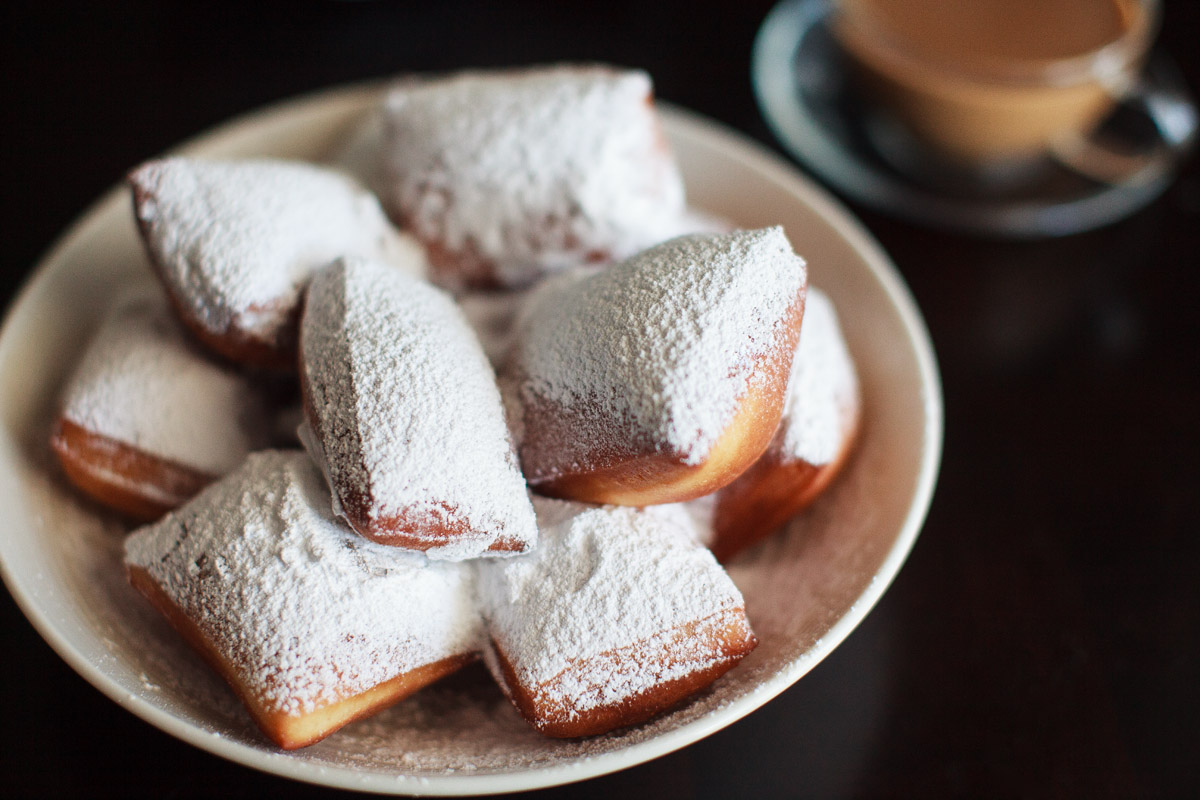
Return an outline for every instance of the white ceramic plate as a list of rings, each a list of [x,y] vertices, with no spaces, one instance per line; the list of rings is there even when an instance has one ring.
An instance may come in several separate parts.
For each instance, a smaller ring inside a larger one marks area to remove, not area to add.
[[[918,534],[933,490],[941,450],[942,402],[934,355],[921,316],[894,268],[867,232],[825,193],[781,160],[705,118],[665,108],[666,128],[683,168],[692,204],[748,227],[782,223],[797,250],[809,261],[811,281],[828,292],[837,306],[862,378],[865,400],[862,440],[847,470],[812,510],[796,520],[785,533],[744,554],[729,570],[746,597],[749,617],[761,642],[757,650],[709,691],[648,724],[584,741],[550,741],[526,726],[492,685],[452,679],[300,752],[283,753],[264,740],[234,697],[125,581],[120,561],[122,525],[70,491],[56,469],[47,442],[56,396],[116,285],[147,273],[125,189],[113,189],[71,228],[39,267],[15,303],[0,335],[0,497],[5,533],[0,542],[4,581],[38,631],[75,670],[119,704],[170,734],[230,760],[287,777],[331,786],[390,793],[467,794],[521,790],[570,782],[625,768],[685,746],[745,716],[787,688],[833,650],[872,608],[899,569]],[[379,87],[354,87],[290,102],[233,121],[180,147],[184,153],[217,157],[260,155],[321,159],[361,120],[379,97]]]

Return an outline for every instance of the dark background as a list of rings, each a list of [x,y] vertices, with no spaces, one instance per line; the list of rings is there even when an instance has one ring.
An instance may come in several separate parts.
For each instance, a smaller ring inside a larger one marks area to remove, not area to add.
[[[854,208],[896,261],[928,319],[946,385],[946,441],[941,477],[927,524],[904,570],[864,625],[802,681],[750,717],[683,751],[616,775],[538,794],[542,797],[821,797],[954,796],[1183,797],[1200,788],[1200,504],[1196,492],[1200,397],[1197,324],[1200,179],[1194,158],[1161,200],[1119,224],[1094,233],[1036,243],[1006,243],[930,231]],[[265,103],[331,85],[403,72],[569,60],[599,60],[646,68],[661,97],[702,112],[774,146],[753,101],[748,76],[751,41],[772,1],[551,3],[409,2],[9,2],[0,11],[2,246],[0,284],[4,305],[60,231],[131,166],[216,123]],[[117,707],[72,672],[37,635],[6,594],[0,592],[0,709],[0,794],[62,796],[331,796],[332,792],[256,773],[180,743]],[[1200,2],[1167,0],[1161,44],[1179,63],[1197,93]]]

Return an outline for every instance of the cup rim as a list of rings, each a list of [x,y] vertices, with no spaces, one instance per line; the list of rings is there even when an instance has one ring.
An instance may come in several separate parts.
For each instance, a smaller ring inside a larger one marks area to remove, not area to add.
[[[853,24],[865,32],[871,40],[873,55],[909,72],[929,72],[935,69],[941,77],[1008,87],[1048,86],[1067,87],[1095,81],[1112,88],[1114,94],[1122,94],[1131,78],[1129,66],[1135,65],[1145,57],[1158,31],[1161,20],[1161,0],[1129,0],[1142,10],[1134,22],[1120,37],[1093,51],[1063,58],[1033,59],[983,65],[963,65],[914,53],[905,43],[872,20],[869,13],[855,13]],[[835,17],[834,30],[843,29],[849,16],[844,10],[849,0],[830,0]]]

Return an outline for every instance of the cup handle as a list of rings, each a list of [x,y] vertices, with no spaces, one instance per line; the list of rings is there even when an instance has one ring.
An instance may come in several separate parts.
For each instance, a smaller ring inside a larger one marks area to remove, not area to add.
[[[1051,150],[1054,159],[1069,169],[1099,183],[1134,187],[1156,182],[1170,172],[1195,143],[1200,116],[1182,81],[1169,63],[1159,58],[1147,68],[1104,121],[1089,133],[1056,142]]]

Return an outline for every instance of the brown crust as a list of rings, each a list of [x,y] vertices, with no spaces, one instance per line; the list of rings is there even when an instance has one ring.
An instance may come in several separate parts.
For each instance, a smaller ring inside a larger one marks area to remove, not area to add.
[[[144,569],[132,565],[128,571],[129,582],[153,604],[181,635],[232,688],[264,734],[283,749],[288,750],[313,744],[353,721],[367,717],[409,696],[424,687],[456,671],[477,658],[474,653],[451,657],[402,673],[363,692],[351,694],[331,687],[340,699],[304,714],[294,715],[269,708],[240,680],[237,667],[223,657],[198,627],[171,599]]]
[[[521,460],[531,485],[538,493],[553,497],[595,503],[640,506],[693,500],[727,486],[761,457],[770,444],[779,425],[784,406],[789,372],[799,335],[804,306],[803,290],[782,323],[770,350],[758,358],[755,379],[741,401],[739,410],[710,452],[707,461],[698,465],[685,464],[679,454],[662,452],[661,443],[624,443],[600,442],[587,470],[557,461],[563,451],[564,437],[577,437],[581,426],[596,427],[580,421],[581,411],[537,402],[525,404],[525,438],[521,447]]]
[[[211,331],[188,313],[162,275],[161,271],[156,269],[170,304],[176,315],[193,337],[210,351],[236,364],[274,371],[285,372],[293,370],[296,359],[295,330],[297,326],[298,309],[288,313],[291,318],[285,325],[284,334],[275,341],[264,340],[242,329],[232,326],[219,333]],[[268,310],[255,306],[252,311]]]
[[[108,437],[92,432],[64,417],[56,419],[51,437],[51,444],[68,479],[78,488],[102,504],[139,520],[152,521],[184,503],[217,478],[147,453],[139,449]]]
[[[137,179],[137,170],[127,175],[127,180],[132,189],[134,215],[146,254],[175,314],[194,338],[211,351],[235,363],[273,370],[293,370],[296,359],[296,333],[299,316],[299,308],[291,310],[282,334],[275,340],[267,340],[233,324],[222,331],[212,331],[191,313],[188,306],[177,293],[177,288],[168,279],[160,261],[151,244],[152,236],[149,224],[142,217],[140,209],[146,201],[155,199],[153,193]],[[254,307],[248,310],[259,312],[273,310],[265,307]]]
[[[350,505],[338,495],[349,524],[364,537],[381,544],[411,550],[424,551],[449,545],[456,541],[479,538],[467,524],[455,519],[455,512],[446,504],[436,504],[446,512],[442,515],[422,514],[399,514],[372,518],[368,516],[364,508],[354,504]],[[524,552],[526,545],[519,540],[508,537],[499,537],[487,548],[487,552]],[[353,493],[354,498],[360,497],[359,493]]]
[[[696,654],[712,660],[708,666],[679,677],[661,682],[649,689],[618,701],[580,711],[550,700],[563,675],[540,685],[529,686],[522,684],[502,647],[493,639],[493,647],[501,675],[513,704],[530,725],[545,735],[558,738],[574,738],[598,735],[623,727],[641,723],[667,710],[709,686],[755,648],[758,642],[751,631],[742,608],[717,613],[717,635],[699,637],[698,630],[708,619],[680,626],[671,632],[674,641],[687,641],[694,645]],[[664,671],[673,666],[663,659],[663,654],[638,643],[597,656],[594,660],[633,659],[644,669],[657,668]],[[589,660],[575,662],[574,677],[588,673]]]
[[[710,548],[719,562],[726,563],[742,550],[766,538],[793,517],[811,505],[833,481],[848,460],[858,435],[859,418],[856,413],[853,425],[844,437],[839,451],[833,460],[818,467],[802,460],[784,462],[773,447],[747,471],[718,494],[713,519],[713,536]]]
[[[469,241],[458,251],[451,250],[443,241],[425,236],[417,236],[425,249],[430,269],[430,277],[433,282],[452,292],[460,292],[468,290],[486,291],[506,289],[497,276],[494,263],[484,258]],[[407,219],[399,226],[408,230],[416,230],[411,219]]]

